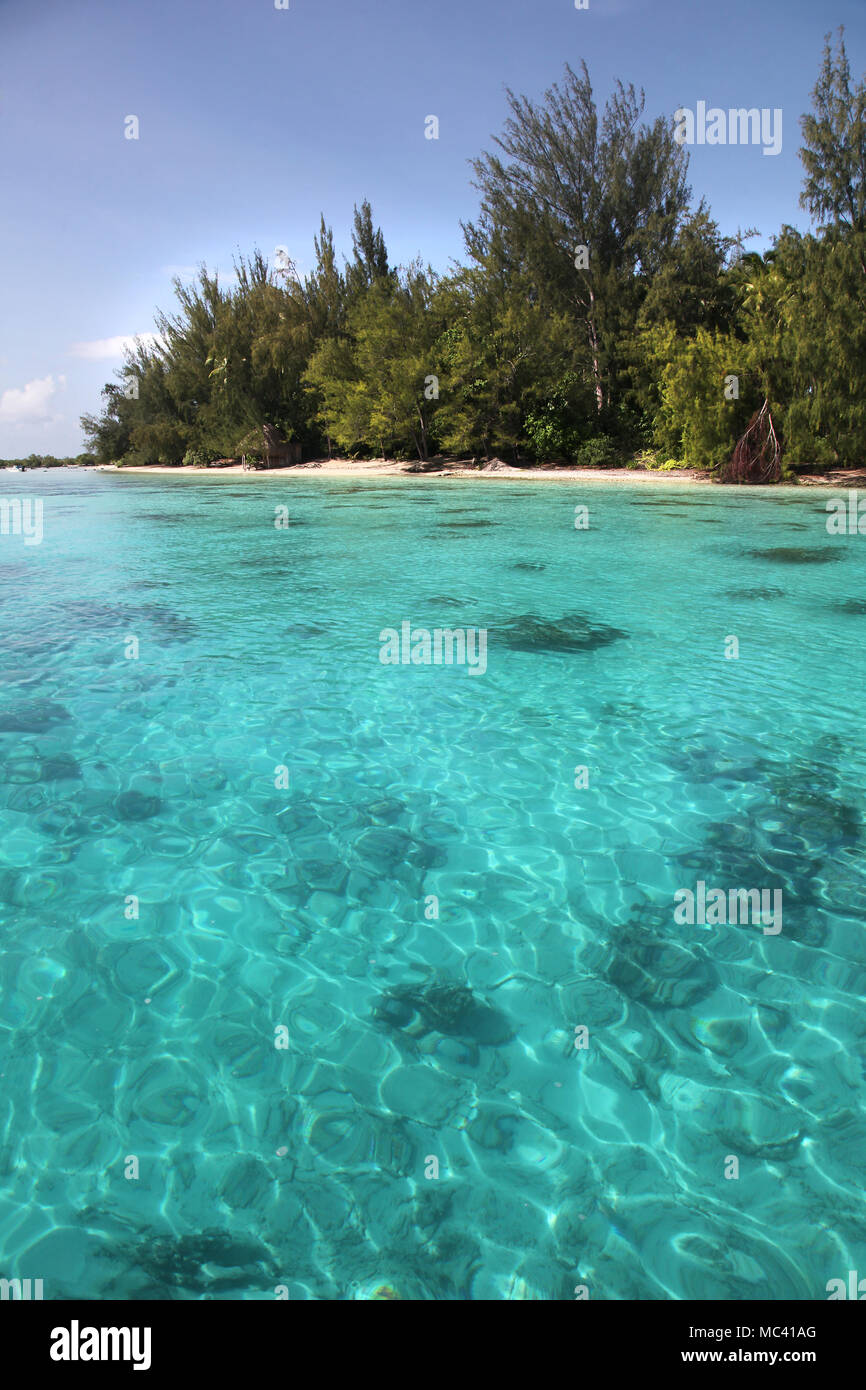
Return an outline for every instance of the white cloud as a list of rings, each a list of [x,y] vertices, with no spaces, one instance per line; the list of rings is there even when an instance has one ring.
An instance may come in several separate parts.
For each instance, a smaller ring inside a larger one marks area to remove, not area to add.
[[[50,407],[54,397],[58,391],[65,389],[66,381],[65,376],[59,376],[56,380],[50,375],[42,379],[36,379],[28,383],[22,388],[9,388],[0,395],[0,421],[13,424],[33,424],[48,423],[56,419]]]
[[[140,340],[146,346],[150,346],[157,341],[159,335],[151,333],[144,333],[137,335],[120,335],[111,338],[73,343],[69,349],[70,355],[90,360],[122,359],[127,348],[134,350],[136,342]]]

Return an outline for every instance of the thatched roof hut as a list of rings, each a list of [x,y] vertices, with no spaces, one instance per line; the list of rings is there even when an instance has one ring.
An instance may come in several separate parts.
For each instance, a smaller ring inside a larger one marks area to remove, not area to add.
[[[299,443],[286,441],[275,427],[268,423],[249,432],[238,446],[245,467],[262,468],[283,468],[298,465],[301,461],[301,447]]]

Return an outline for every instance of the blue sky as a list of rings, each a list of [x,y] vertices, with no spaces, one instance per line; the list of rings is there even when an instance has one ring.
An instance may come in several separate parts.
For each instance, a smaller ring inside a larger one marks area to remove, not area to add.
[[[690,179],[696,199],[703,193],[725,233],[753,224],[763,235],[752,247],[763,250],[783,222],[809,226],[800,204],[799,118],[809,107],[825,33],[843,23],[854,79],[866,69],[866,2],[856,0],[593,0],[579,12],[572,0],[289,0],[288,10],[261,0],[0,0],[0,165],[4,210],[0,231],[0,458],[36,452],[77,453],[83,446],[77,417],[99,407],[99,391],[121,363],[120,338],[152,330],[154,307],[172,308],[172,275],[190,278],[200,261],[229,272],[234,252],[287,246],[302,273],[309,269],[320,211],[333,226],[338,248],[349,251],[353,204],[369,197],[395,263],[420,255],[441,271],[463,251],[459,223],[477,209],[468,160],[489,145],[506,117],[505,87],[539,98],[564,67],[585,58],[601,105],[617,76],[646,90],[647,116],[695,106],[782,108],[784,141],[778,157],[766,157],[759,146],[702,146],[691,151]],[[438,141],[424,139],[424,122],[432,114],[441,121]],[[139,140],[124,138],[124,120],[134,114],[139,119]]]

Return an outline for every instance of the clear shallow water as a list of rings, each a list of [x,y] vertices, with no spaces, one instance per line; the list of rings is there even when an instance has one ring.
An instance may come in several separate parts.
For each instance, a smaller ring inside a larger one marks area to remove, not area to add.
[[[596,1299],[824,1299],[826,1281],[866,1267],[864,1066],[863,653],[866,636],[866,538],[827,536],[824,492],[561,484],[122,477],[69,473],[8,475],[3,491],[44,497],[44,543],[0,536],[0,1276],[44,1278],[46,1298],[271,1298],[281,1283],[293,1299],[358,1297],[387,1282],[406,1298],[570,1298],[579,1283]],[[381,666],[378,633],[407,619],[415,626],[488,628],[488,669]],[[702,879],[711,887],[781,887],[785,927],[676,925],[673,893]],[[556,634],[518,618],[562,623],[582,650],[544,650]],[[576,503],[590,505],[590,531],[573,529]],[[289,505],[289,529],[274,528],[274,506]],[[574,1051],[574,1027],[589,1027],[589,1049]],[[277,765],[291,768],[290,790],[274,788]],[[740,1179],[724,1179],[726,1156],[740,1158]],[[739,637],[740,660],[724,660],[727,636]],[[123,1177],[128,1154],[139,1158],[139,1180]],[[138,920],[123,915],[128,894],[140,899]],[[273,1046],[278,1025],[289,1028],[289,1050]],[[576,766],[589,768],[589,787],[574,788]]]

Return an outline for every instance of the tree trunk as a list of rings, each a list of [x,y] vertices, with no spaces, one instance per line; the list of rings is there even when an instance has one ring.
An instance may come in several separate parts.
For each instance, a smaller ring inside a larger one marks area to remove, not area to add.
[[[590,286],[589,288],[590,308],[587,320],[590,347],[592,356],[592,366],[598,414],[602,412],[604,404],[604,397],[600,369],[598,351],[598,340],[594,317],[595,296]]]

